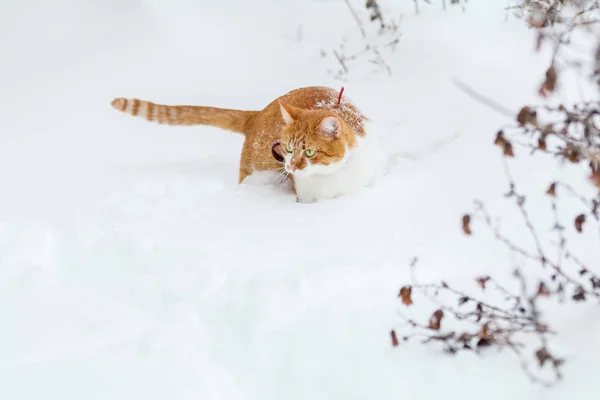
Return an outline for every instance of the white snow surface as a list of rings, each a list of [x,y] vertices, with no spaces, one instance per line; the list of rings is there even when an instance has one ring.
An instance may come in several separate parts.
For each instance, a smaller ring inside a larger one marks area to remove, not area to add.
[[[519,217],[503,199],[506,183],[500,152],[492,143],[497,128],[511,121],[464,94],[451,81],[456,77],[511,109],[539,101],[535,93],[548,61],[548,52],[533,53],[534,34],[521,21],[505,16],[504,1],[470,0],[466,8],[424,6],[416,16],[411,1],[402,6],[402,36],[390,64],[393,75],[369,72],[369,63],[343,83],[330,77],[318,51],[331,49],[344,39],[360,40],[360,31],[343,1],[85,0],[42,1],[4,0],[0,14],[0,191],[0,399],[111,399],[313,399],[561,399],[594,394],[600,350],[596,342],[599,315],[590,305],[556,308],[549,317],[560,334],[552,341],[553,349],[567,358],[564,382],[552,389],[531,384],[510,351],[447,356],[437,347],[412,343],[392,348],[388,332],[400,327],[398,289],[409,280],[409,262],[418,255],[420,279],[429,281],[470,282],[477,274],[510,274],[512,258],[505,248],[486,237],[464,237],[459,222],[474,198],[483,199],[494,214],[506,219]],[[315,85],[339,86],[379,126],[391,166],[382,181],[355,194],[314,204],[299,204],[285,186],[236,184],[242,137],[213,128],[157,126],[114,111],[109,104],[114,97],[136,97],[169,104],[197,104],[257,110],[291,89]],[[553,169],[526,157],[509,163],[522,188],[534,190],[532,219],[547,232],[545,186],[560,175],[586,188],[580,168]],[[425,319],[431,307],[418,304]],[[363,1],[354,5],[363,14]]]

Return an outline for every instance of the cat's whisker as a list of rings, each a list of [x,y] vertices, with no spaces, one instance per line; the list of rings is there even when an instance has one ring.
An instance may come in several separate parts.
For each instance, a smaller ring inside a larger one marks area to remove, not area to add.
[[[281,171],[280,169],[270,183],[273,184],[279,184],[282,182],[280,182],[282,178],[283,173],[282,169]]]
[[[280,186],[284,184],[287,179],[289,175],[285,170],[283,167],[279,172],[279,173],[276,179],[277,182]]]
[[[280,185],[283,185],[286,181],[288,179],[289,175],[287,172],[283,171],[281,180]]]

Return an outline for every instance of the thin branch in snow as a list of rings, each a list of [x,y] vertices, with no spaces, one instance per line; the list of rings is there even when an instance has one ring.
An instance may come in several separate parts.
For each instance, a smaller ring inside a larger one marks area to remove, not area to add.
[[[514,118],[515,113],[507,108],[501,105],[488,97],[481,94],[477,92],[469,86],[463,82],[456,78],[454,78],[453,83],[461,90],[472,98],[485,105],[502,115],[510,118]]]
[[[352,15],[356,22],[361,32],[363,38],[366,38],[367,36],[366,32],[363,26],[361,21],[356,12],[351,5],[349,0],[345,0],[345,2]]]

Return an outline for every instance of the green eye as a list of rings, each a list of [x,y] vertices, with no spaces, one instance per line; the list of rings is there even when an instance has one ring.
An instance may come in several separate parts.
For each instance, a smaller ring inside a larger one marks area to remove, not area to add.
[[[313,157],[315,154],[315,150],[311,149],[306,149],[305,151],[305,155],[308,157]]]
[[[293,151],[292,147],[290,147],[292,146],[288,144],[285,146],[285,150],[289,153],[292,153]]]

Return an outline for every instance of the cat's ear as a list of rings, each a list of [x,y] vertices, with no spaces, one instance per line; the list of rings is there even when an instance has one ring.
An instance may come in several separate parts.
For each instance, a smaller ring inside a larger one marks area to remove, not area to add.
[[[298,110],[294,107],[285,103],[281,102],[279,102],[281,114],[284,121],[286,125],[289,125],[293,123],[298,117]]]
[[[341,134],[341,123],[339,119],[333,116],[326,116],[320,123],[318,129],[319,132],[329,137],[335,138],[339,138]]]

